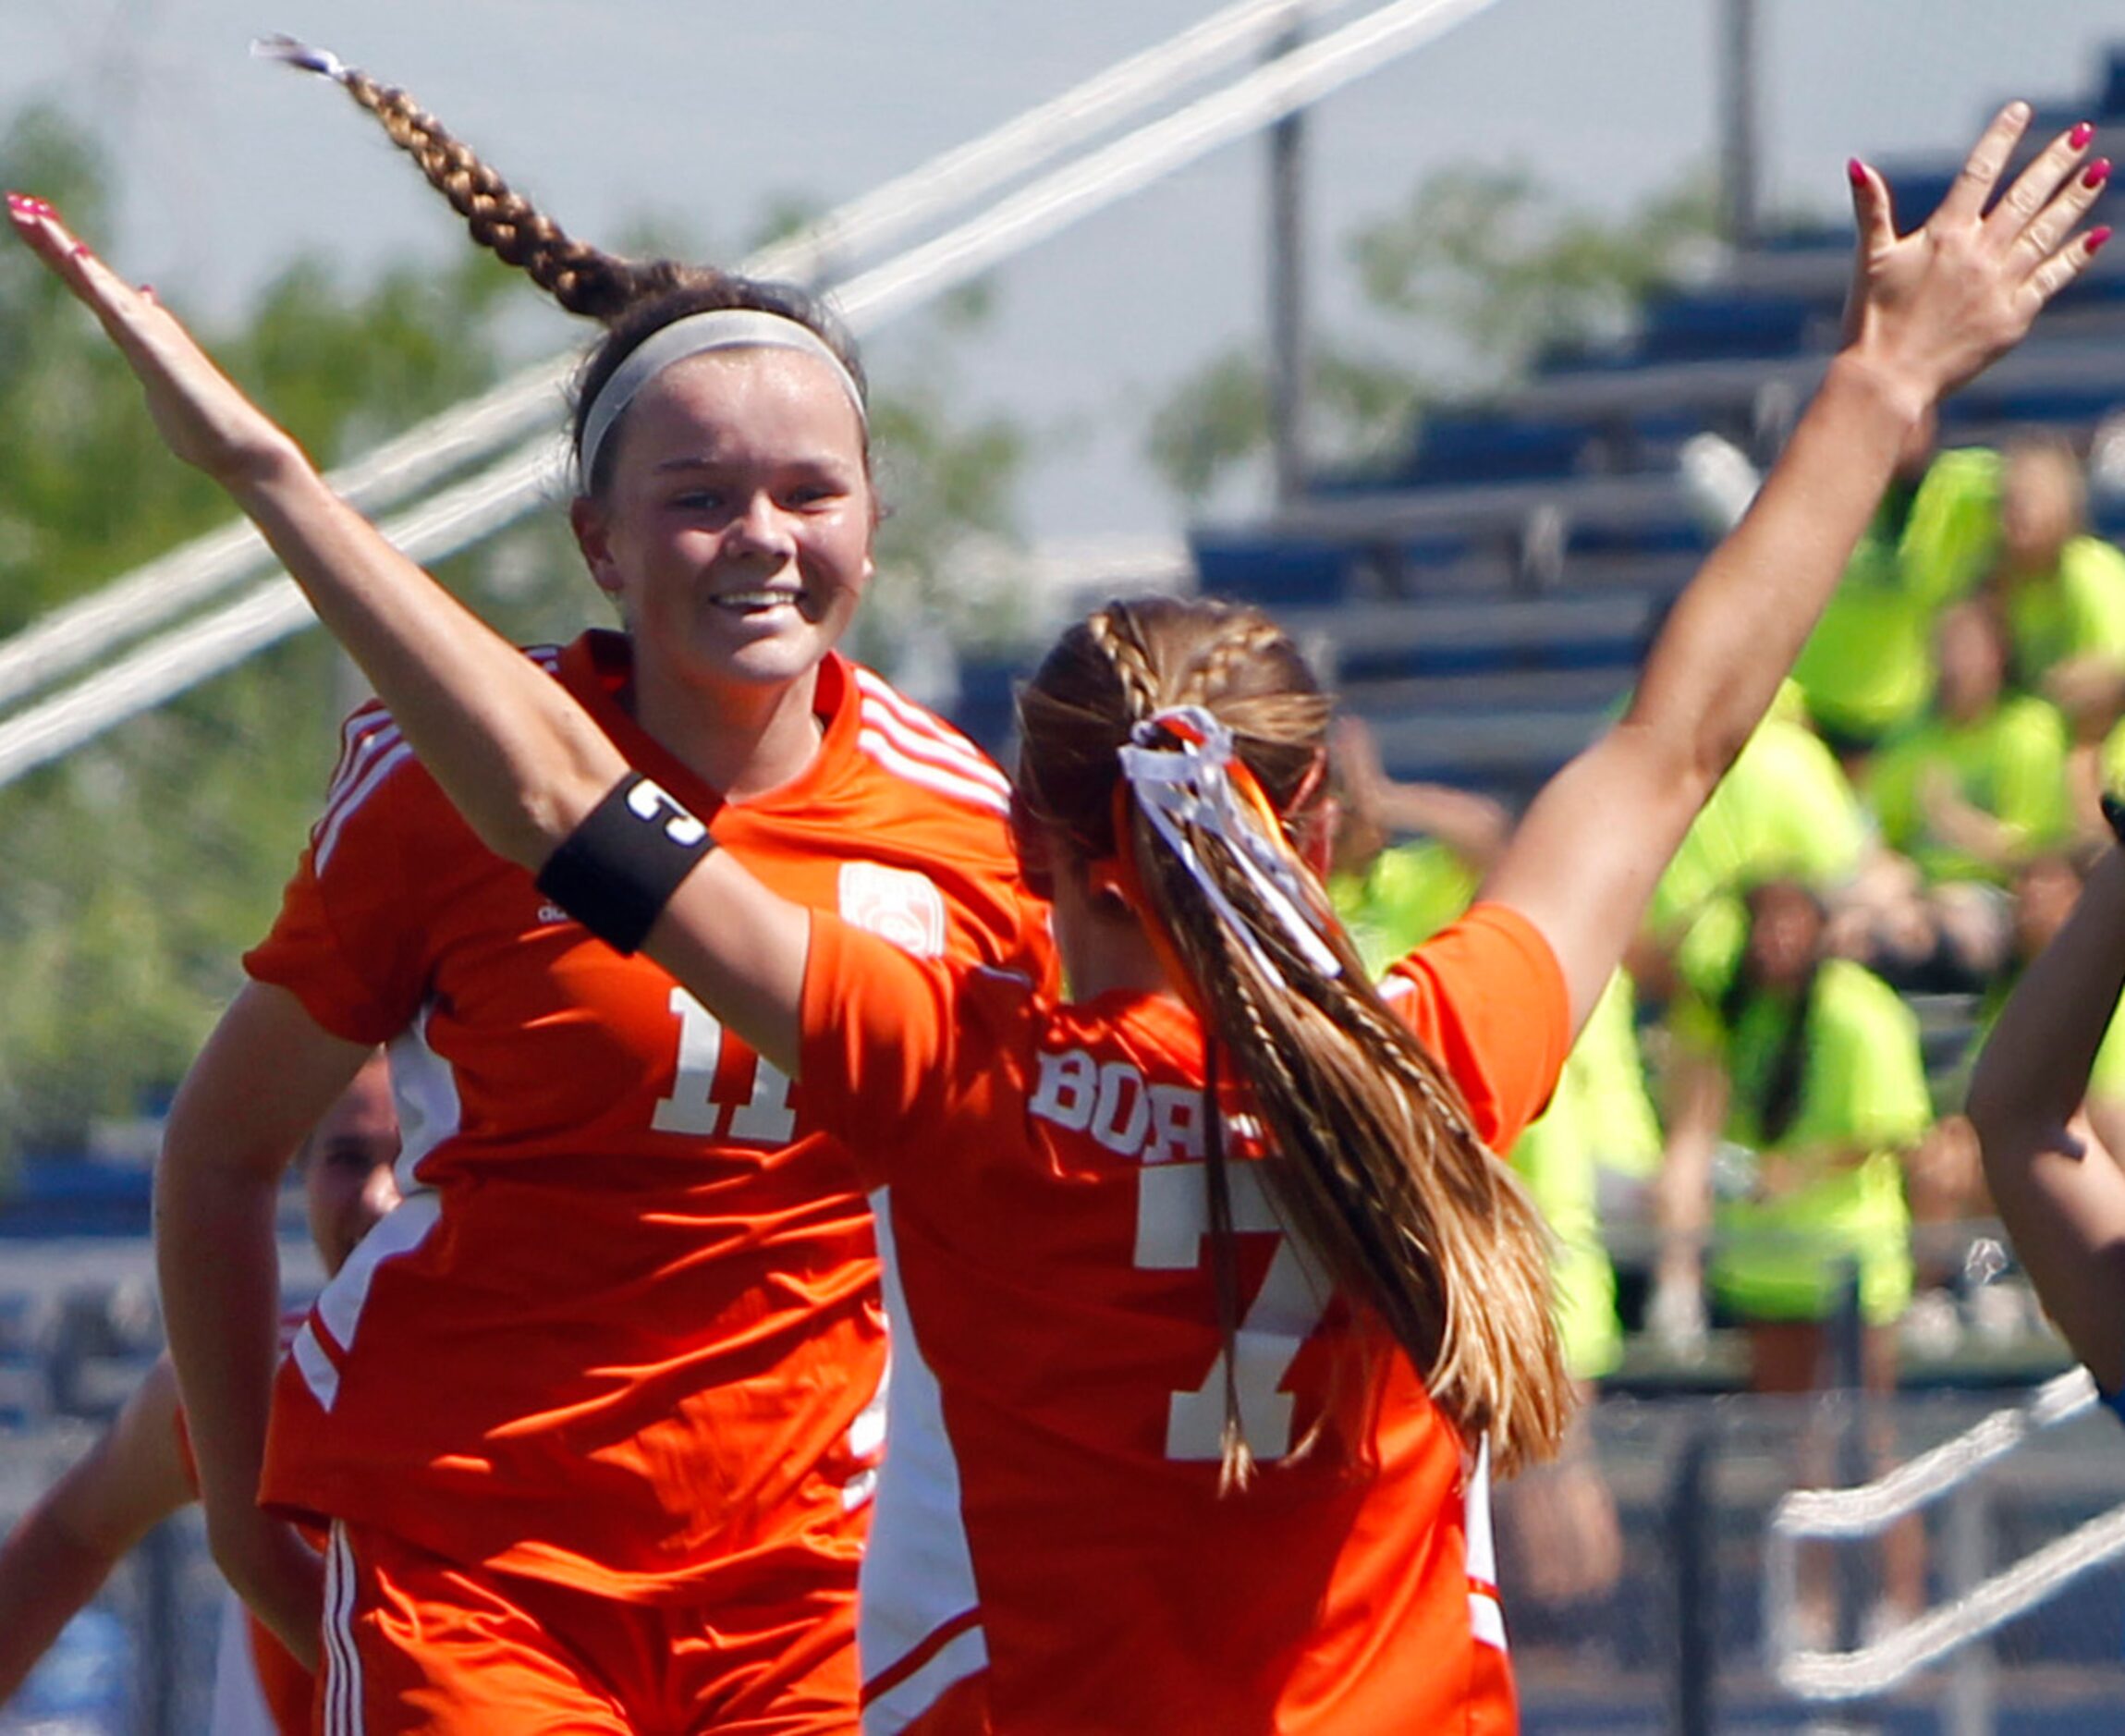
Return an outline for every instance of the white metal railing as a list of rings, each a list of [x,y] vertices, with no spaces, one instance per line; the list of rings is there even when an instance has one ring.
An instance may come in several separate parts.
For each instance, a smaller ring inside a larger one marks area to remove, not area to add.
[[[1430,39],[1495,0],[1398,0],[1121,141],[1085,163],[1046,177],[989,213],[842,287],[837,298],[852,327],[863,333],[1242,133],[1272,122]],[[1045,106],[847,206],[745,262],[743,269],[762,275],[804,275],[861,249],[875,249],[1172,92],[1176,82],[1198,78],[1284,39],[1302,17],[1349,0],[1243,0],[1154,50],[1133,57]],[[456,495],[449,517],[459,532],[435,536],[421,557],[436,560],[500,528],[547,495],[553,476],[550,435],[524,438],[549,418],[572,357],[543,362],[470,403],[425,422],[330,479],[359,507],[374,514],[518,440],[525,443]],[[60,694],[0,723],[0,786],[308,624],[307,606],[279,595],[285,581],[270,580],[210,617],[190,623]],[[47,617],[0,647],[0,705],[42,690],[242,581],[274,570],[270,554],[250,527],[235,526],[197,540]]]
[[[750,275],[817,282],[830,264],[896,244],[923,224],[970,203],[1017,176],[1251,51],[1264,49],[1305,17],[1349,4],[1349,0],[1240,0],[1208,19],[1075,87],[1062,96],[832,212],[748,258],[739,268]],[[120,638],[138,638],[216,593],[271,569],[271,555],[247,524],[207,534],[108,584],[94,595],[55,611],[0,647],[0,704],[9,703],[103,655]],[[578,356],[571,351],[529,367],[470,402],[430,418],[329,477],[336,489],[363,511],[380,511],[547,425]]]
[[[1769,1520],[1765,1555],[1765,1615],[1775,1677],[1787,1691],[1804,1700],[1828,1702],[1860,1699],[1892,1691],[1919,1670],[1951,1657],[2051,1596],[2082,1573],[2125,1554],[2125,1505],[2103,1514],[1986,1579],[1971,1575],[1953,1598],[1887,1634],[1847,1652],[1803,1645],[1798,1632],[1798,1557],[1801,1541],[1845,1542],[1880,1535],[1895,1522],[1970,1485],[1979,1473],[2021,1448],[2033,1435],[2081,1415],[2096,1403],[2096,1388],[2085,1370],[2076,1369],[2046,1383],[2027,1403],[1997,1412],[1962,1435],[1903,1464],[1874,1482],[1848,1489],[1795,1491],[1782,1500]]]
[[[1231,86],[1020,190],[986,214],[832,291],[851,327],[861,335],[1215,148],[1303,107],[1438,35],[1496,0],[1395,0],[1330,35],[1288,53]],[[272,581],[0,724],[0,787],[307,625],[311,614],[287,580]],[[168,620],[165,593],[182,590],[187,604],[271,567],[262,543],[245,528],[200,541],[22,636],[41,635],[41,648],[0,647],[0,700],[14,668],[43,682],[105,650],[118,626]],[[446,529],[432,529],[416,559],[437,560],[501,528],[547,496],[555,477],[554,439],[543,433],[450,495]],[[1183,66],[1197,71],[1299,18],[1301,6],[1250,3],[1221,16],[1220,31],[1186,31],[1115,81],[1139,103]],[[520,433],[550,400],[567,363],[544,363],[456,414],[450,469]],[[434,422],[395,441],[362,471],[371,511],[443,470],[421,471],[421,446],[434,436]],[[1022,156],[1023,140],[974,165],[984,189],[999,163]],[[746,270],[778,271],[791,260],[775,248],[746,262]],[[1120,89],[1085,103],[1109,119],[1120,111]],[[875,242],[891,226],[874,214],[864,231]],[[1057,141],[1068,133],[1058,121],[1045,136]]]

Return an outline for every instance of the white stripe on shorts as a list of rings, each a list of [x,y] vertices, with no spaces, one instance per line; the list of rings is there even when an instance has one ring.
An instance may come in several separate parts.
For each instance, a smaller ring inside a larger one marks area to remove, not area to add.
[[[324,1736],[360,1736],[362,1729],[360,1664],[351,1622],[356,1603],[357,1571],[343,1522],[335,1521],[331,1527],[325,1563],[325,1602],[323,1635],[326,1667]]]

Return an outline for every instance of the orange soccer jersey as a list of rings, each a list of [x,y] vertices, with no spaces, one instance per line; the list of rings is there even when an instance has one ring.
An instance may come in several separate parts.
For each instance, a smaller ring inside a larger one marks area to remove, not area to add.
[[[866,1733],[995,1730],[1008,1736],[1165,1731],[1508,1732],[1516,1715],[1490,1559],[1484,1462],[1435,1412],[1405,1357],[1344,1355],[1366,1328],[1313,1277],[1245,1163],[1235,1170],[1231,1209],[1243,1244],[1237,1387],[1261,1470],[1244,1491],[1218,1494],[1226,1370],[1205,1239],[1202,1029],[1176,1002],[1118,993],[1067,1006],[997,972],[908,959],[829,919],[814,918],[803,1016],[805,1093],[849,1125],[888,1131],[864,1143],[896,1328],[888,1455],[864,1571],[861,1637]],[[1569,1044],[1567,995],[1554,955],[1524,918],[1487,904],[1404,961],[1387,985],[1390,1000],[1457,1080],[1484,1139],[1503,1148],[1545,1102]]]
[[[328,803],[271,935],[245,960],[253,976],[293,991],[323,1026],[356,1043],[388,1042],[402,1127],[401,1204],[368,1236],[318,1301],[280,1375],[262,1492],[277,1508],[375,1527],[444,1559],[641,1602],[758,1604],[783,1583],[800,1598],[825,1581],[850,1585],[881,1436],[876,1401],[885,1361],[872,1227],[847,1151],[792,1089],[649,960],[617,955],[542,899],[530,876],[481,847],[415,759],[384,711],[356,713]],[[922,953],[1045,971],[1045,922],[1020,889],[1008,842],[1006,782],[978,751],[868,673],[835,657],[819,673],[820,753],[796,783],[730,808],[634,725],[619,703],[629,674],[625,640],[599,632],[542,657],[637,764],[716,823],[719,841],[782,893]]]

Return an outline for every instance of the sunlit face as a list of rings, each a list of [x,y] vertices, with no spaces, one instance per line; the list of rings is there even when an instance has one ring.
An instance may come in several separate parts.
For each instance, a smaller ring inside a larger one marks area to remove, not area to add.
[[[360,1240],[400,1201],[392,1168],[400,1150],[399,1131],[386,1067],[380,1057],[367,1064],[320,1121],[309,1143],[304,1175],[308,1227],[329,1276],[337,1272]]]
[[[617,602],[635,642],[637,673],[702,690],[782,686],[810,675],[845,630],[872,574],[871,544],[876,516],[858,414],[830,367],[801,351],[761,348],[710,352],[687,359],[654,377],[634,399],[617,428],[610,478],[603,495],[576,502],[574,526],[595,580]]]

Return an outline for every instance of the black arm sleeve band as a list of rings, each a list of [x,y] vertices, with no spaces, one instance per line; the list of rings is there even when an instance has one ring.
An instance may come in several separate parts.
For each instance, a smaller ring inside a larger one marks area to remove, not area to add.
[[[661,911],[690,872],[715,846],[706,825],[650,779],[631,772],[618,782],[548,858],[536,877],[537,888],[589,930],[622,954],[638,950]]]

